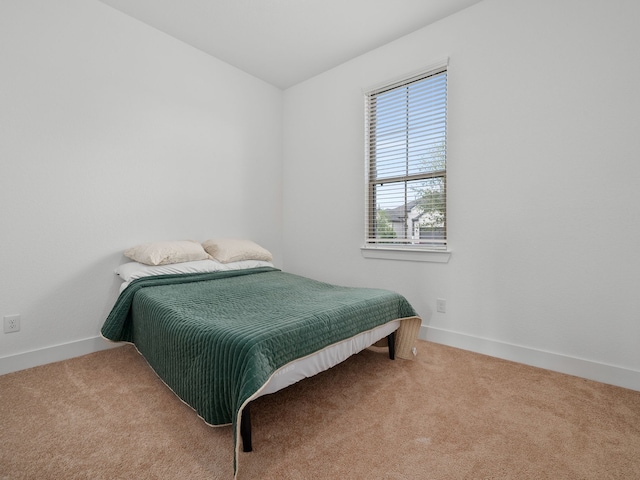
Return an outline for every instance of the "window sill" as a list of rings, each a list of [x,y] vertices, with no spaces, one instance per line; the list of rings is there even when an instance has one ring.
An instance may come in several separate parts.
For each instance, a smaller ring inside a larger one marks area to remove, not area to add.
[[[405,261],[443,263],[447,263],[451,257],[451,252],[447,250],[437,251],[439,250],[423,250],[413,249],[391,248],[367,247],[361,247],[362,256],[366,258],[379,259],[400,260]]]

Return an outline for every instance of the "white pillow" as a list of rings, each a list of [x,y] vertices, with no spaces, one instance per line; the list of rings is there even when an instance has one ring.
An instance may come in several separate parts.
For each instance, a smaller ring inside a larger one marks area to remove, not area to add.
[[[225,238],[223,239],[210,239],[202,243],[205,250],[212,258],[222,263],[227,263],[248,260],[255,260],[271,262],[273,258],[270,252],[251,240]]]
[[[120,293],[126,289],[132,281],[140,278],[157,275],[193,273],[203,273],[219,271],[239,270],[260,267],[274,267],[273,263],[265,261],[253,260],[247,260],[223,264],[215,260],[210,259],[198,261],[180,263],[158,266],[145,265],[138,262],[128,262],[116,268],[115,272],[123,281],[119,291]]]
[[[115,272],[123,281],[128,282],[140,278],[149,276],[173,274],[202,273],[229,269],[227,266],[213,260],[208,259],[195,261],[154,266],[152,265],[147,265],[137,262],[129,262],[121,265],[116,268]]]
[[[172,241],[148,243],[141,244],[125,250],[124,255],[134,261],[148,265],[163,265],[186,262],[209,259],[208,254],[198,242],[188,241]]]
[[[240,270],[261,267],[274,267],[274,265],[271,261],[255,260],[244,260],[226,263],[227,264],[222,264],[214,260],[210,260],[224,266],[228,270]]]

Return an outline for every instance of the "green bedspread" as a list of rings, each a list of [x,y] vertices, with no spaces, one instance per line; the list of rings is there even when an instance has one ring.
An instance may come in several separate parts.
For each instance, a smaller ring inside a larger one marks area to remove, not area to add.
[[[278,368],[338,342],[396,319],[414,316],[415,312],[405,298],[387,290],[341,287],[286,273],[269,267],[246,270],[148,277],[135,280],[119,296],[102,329],[102,335],[110,340],[132,342],[166,384],[208,423],[213,425],[238,424],[242,407],[267,381]]]

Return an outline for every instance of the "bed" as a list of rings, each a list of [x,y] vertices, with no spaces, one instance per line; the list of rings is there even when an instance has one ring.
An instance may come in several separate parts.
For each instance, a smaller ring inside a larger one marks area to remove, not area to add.
[[[132,262],[121,267],[120,273],[128,269],[149,270],[143,275],[122,275],[124,282],[119,296],[101,331],[103,337],[112,341],[133,343],[152,368],[168,387],[210,425],[233,425],[236,459],[242,442],[245,451],[251,451],[250,402],[259,396],[273,393],[297,381],[330,368],[363,349],[386,339],[391,351],[398,346],[398,332],[402,333],[402,350],[396,353],[403,358],[411,358],[411,347],[421,323],[410,303],[399,294],[386,290],[337,286],[288,273],[274,267],[267,257],[243,259],[222,263],[213,258],[176,262],[161,268]]]

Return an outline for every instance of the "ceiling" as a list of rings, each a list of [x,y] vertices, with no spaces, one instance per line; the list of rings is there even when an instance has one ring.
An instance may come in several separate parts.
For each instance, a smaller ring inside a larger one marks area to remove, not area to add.
[[[476,3],[482,0],[99,0],[114,8],[277,87],[285,89]]]

